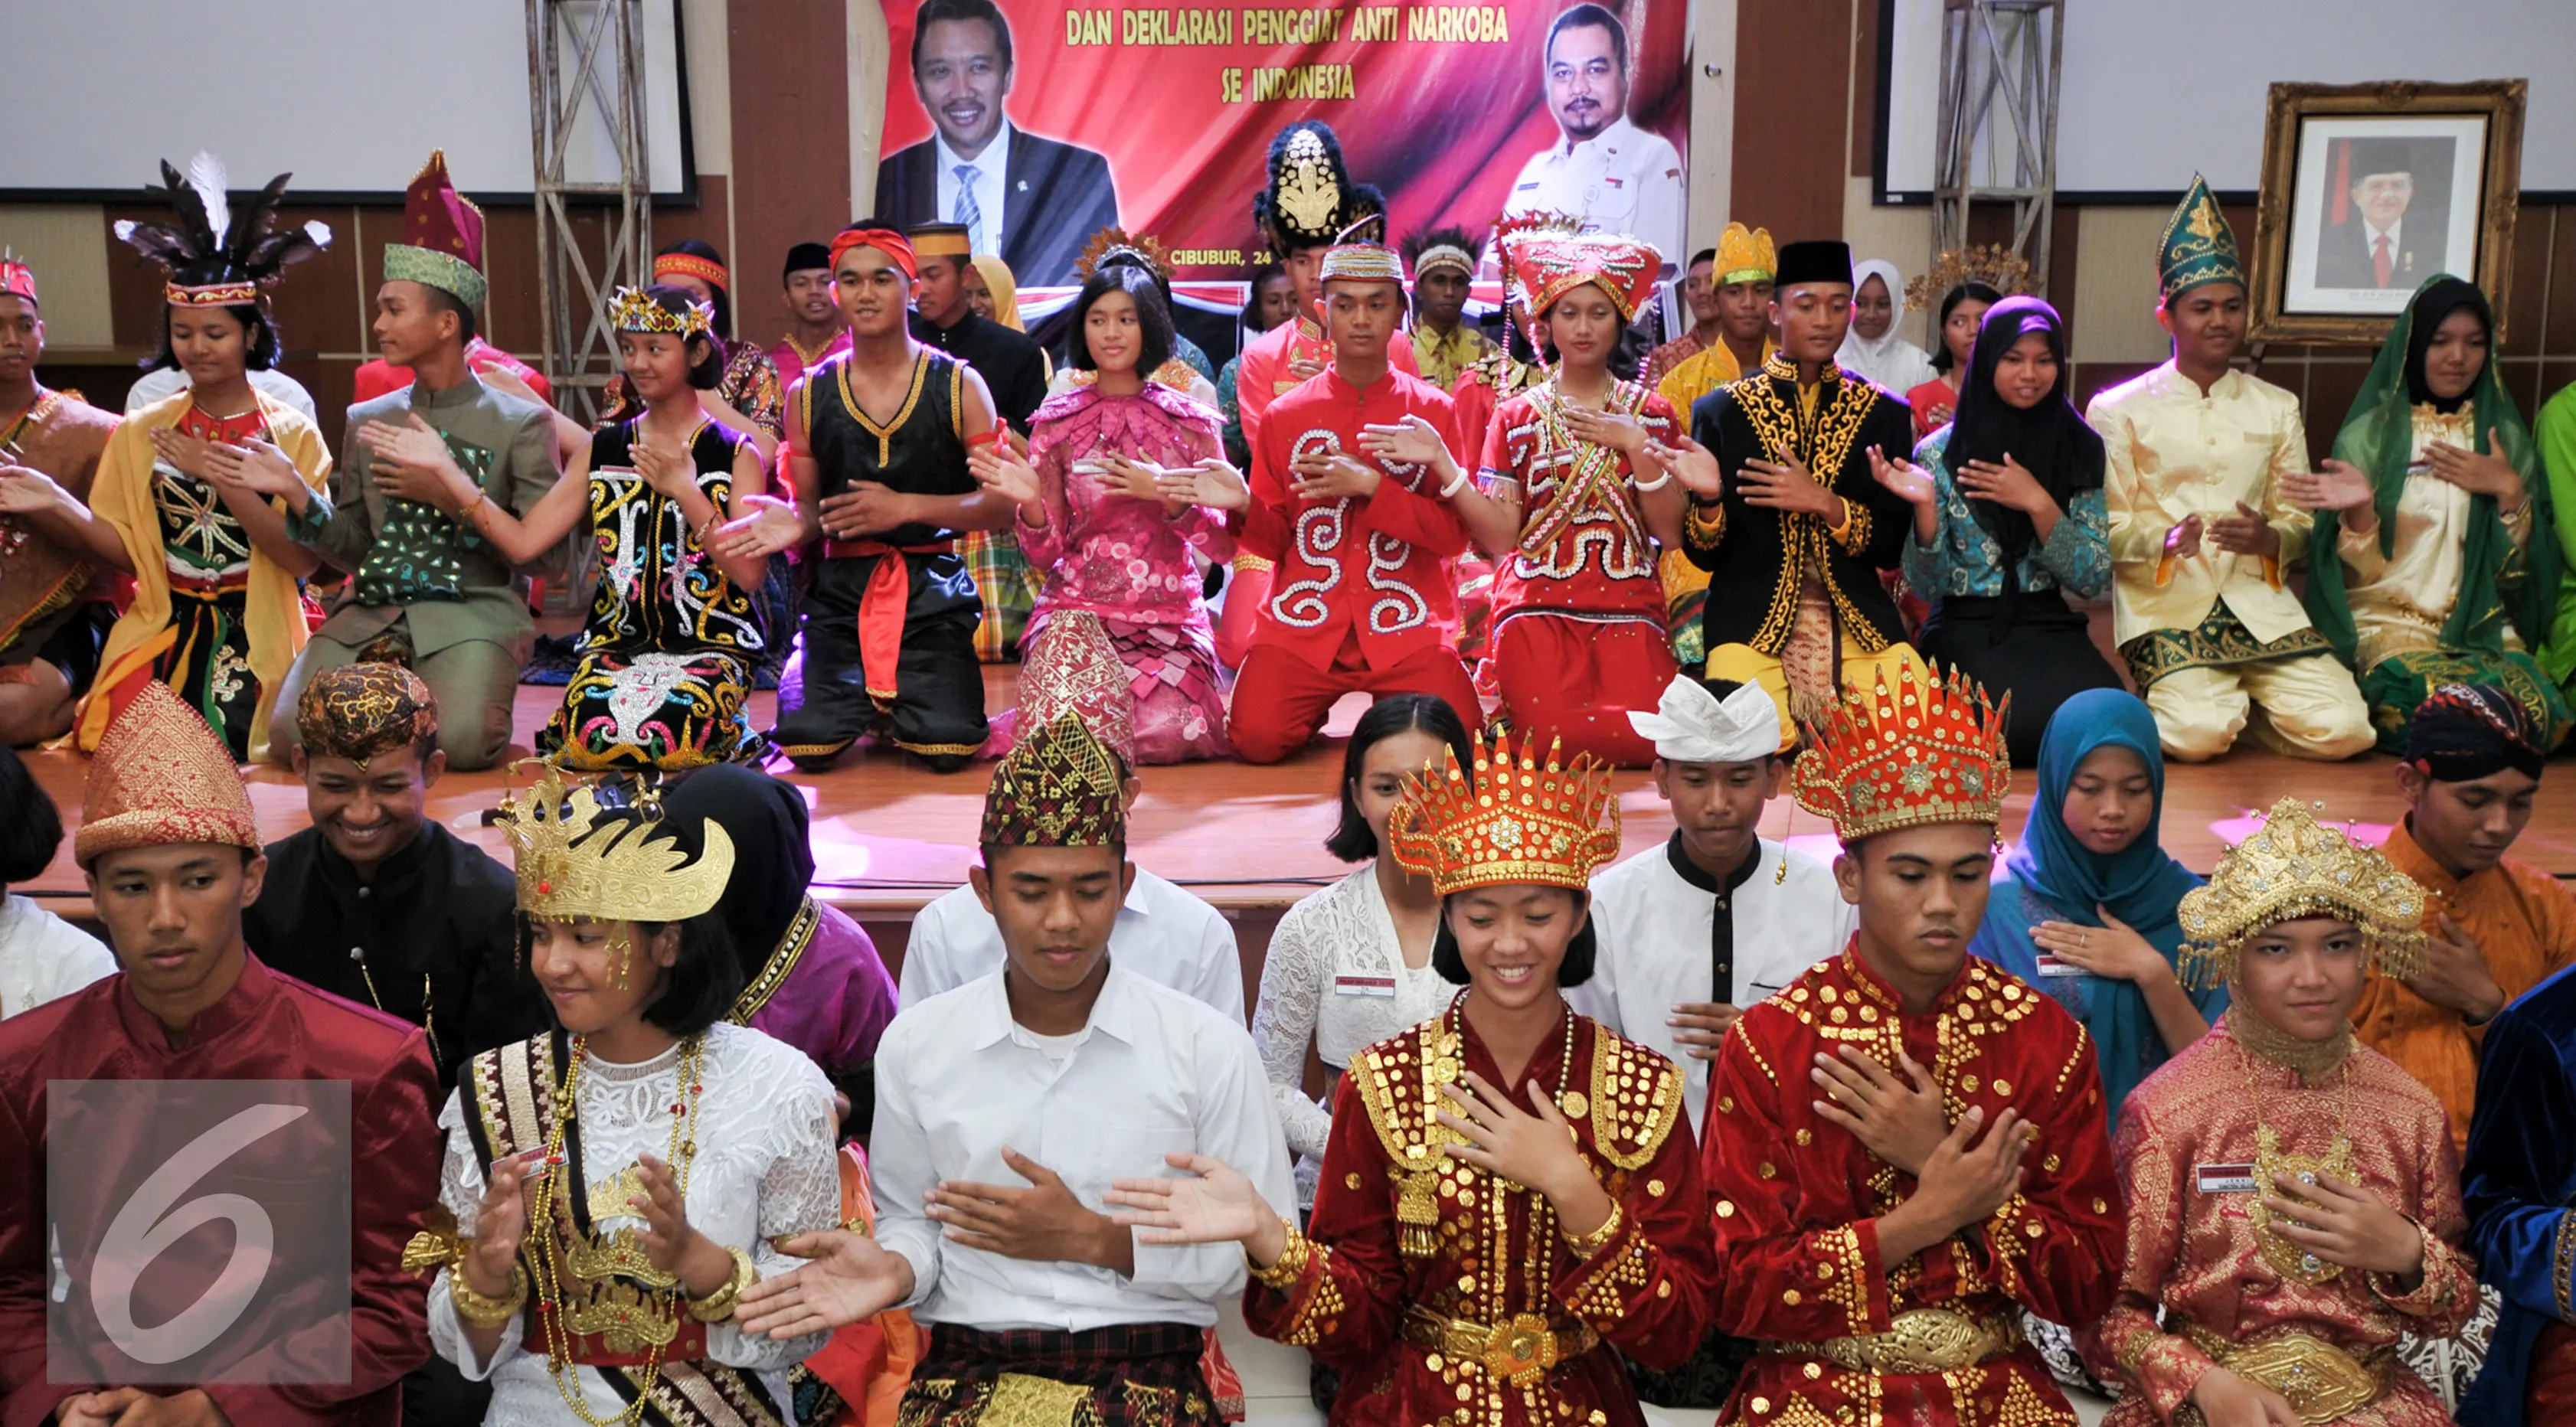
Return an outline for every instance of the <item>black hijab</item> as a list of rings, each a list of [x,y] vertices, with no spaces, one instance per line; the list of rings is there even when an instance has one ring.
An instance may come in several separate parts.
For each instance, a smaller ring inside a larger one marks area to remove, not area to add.
[[[1971,353],[1969,371],[1962,380],[1944,460],[1954,474],[1975,460],[1999,465],[2009,452],[2063,508],[2076,493],[2104,485],[2104,444],[2067,398],[2071,367],[2061,317],[2047,302],[2032,296],[2014,296],[1993,305],[1985,315]],[[2041,333],[2059,364],[2055,383],[2037,404],[2027,410],[2017,409],[1998,394],[1994,381],[2002,359],[2022,336]],[[2009,584],[2020,558],[2037,537],[2030,517],[1987,500],[1971,499],[1968,508],[2002,548],[2004,573]]]
[[[2426,361],[2438,328],[2451,314],[2466,307],[2476,314],[2490,340],[2489,362],[2493,363],[2492,338],[2494,326],[2490,308],[2483,293],[2473,284],[2449,275],[2433,279],[2416,297],[2411,306],[2404,370],[2410,405],[2430,404],[2445,415],[2453,413],[2474,396],[2477,384],[2448,401],[2437,398],[2430,389],[2425,376]]]
[[[757,974],[789,928],[807,895],[816,868],[808,839],[809,813],[798,789],[753,769],[736,765],[716,765],[696,770],[672,783],[663,796],[665,815],[684,822],[714,822],[724,828],[735,849],[735,864],[719,908],[749,977]]]

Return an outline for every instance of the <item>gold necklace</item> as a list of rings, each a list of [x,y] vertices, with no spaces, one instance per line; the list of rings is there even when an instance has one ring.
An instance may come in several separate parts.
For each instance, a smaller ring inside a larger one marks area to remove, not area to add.
[[[2254,1199],[2248,1210],[2258,1250],[2265,1262],[2285,1279],[2313,1286],[2336,1279],[2344,1269],[2281,1237],[2272,1227],[2275,1215],[2267,1203],[2282,1180],[2312,1187],[2326,1173],[2350,1183],[2358,1180],[2349,1133],[2350,1079],[2347,1067],[2352,1042],[2349,1028],[2339,1037],[2325,1042],[2300,1041],[2233,1006],[2225,1013],[2229,1031],[2238,1044],[2249,1104],[2254,1107],[2257,1141],[2254,1169]],[[2278,1132],[2262,1120],[2262,1095],[2253,1068],[2258,1057],[2295,1071],[2312,1087],[2325,1075],[2340,1075],[2336,1099],[2337,1129],[2323,1157],[2283,1152]]]
[[[566,1405],[593,1427],[628,1427],[640,1423],[659,1381],[667,1340],[651,1342],[637,1384],[637,1396],[617,1418],[601,1419],[590,1412],[573,1357],[577,1344],[562,1295],[566,1272],[552,1228],[531,1223],[527,1241],[533,1263],[538,1313],[546,1335],[548,1371]],[[571,1040],[570,1067],[556,1097],[556,1116],[531,1204],[570,1214],[570,1180],[565,1153],[567,1132],[575,1117],[587,1037]],[[676,1063],[678,1100],[673,1106],[669,1164],[677,1170],[680,1197],[684,1200],[697,1147],[694,1135],[702,1089],[703,1033],[682,1040]],[[675,1316],[683,1287],[675,1279],[667,1286],[655,1284],[637,1308],[661,1318]],[[584,1248],[598,1248],[593,1233]]]

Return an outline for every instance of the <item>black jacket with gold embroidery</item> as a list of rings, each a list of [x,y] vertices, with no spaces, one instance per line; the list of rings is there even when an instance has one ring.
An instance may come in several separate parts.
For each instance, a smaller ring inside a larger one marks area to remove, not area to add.
[[[1850,371],[1828,369],[1810,415],[1802,414],[1794,365],[1775,353],[1761,369],[1700,398],[1691,411],[1692,437],[1717,455],[1726,483],[1720,503],[1694,503],[1685,523],[1686,557],[1712,575],[1704,616],[1706,648],[1743,643],[1776,658],[1786,646],[1805,569],[1819,566],[1840,628],[1870,654],[1905,640],[1903,623],[1878,574],[1898,567],[1912,521],[1911,506],[1872,478],[1867,449],[1875,445],[1891,459],[1906,459],[1913,443],[1910,409],[1903,400]],[[1832,491],[1850,503],[1850,519],[1838,533],[1816,517],[1782,513],[1745,504],[1736,478],[1750,459],[1776,460],[1782,446],[1797,453]]]

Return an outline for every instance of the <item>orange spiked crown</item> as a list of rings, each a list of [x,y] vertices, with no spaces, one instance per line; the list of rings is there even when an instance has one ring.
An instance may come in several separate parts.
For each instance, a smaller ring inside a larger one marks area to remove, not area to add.
[[[1489,747],[1481,734],[1476,738],[1472,777],[1459,764],[1454,750],[1443,749],[1441,768],[1406,775],[1403,795],[1389,816],[1388,843],[1399,864],[1410,873],[1429,876],[1440,896],[1489,885],[1530,884],[1586,889],[1593,870],[1616,857],[1620,844],[1620,816],[1604,770],[1587,755],[1578,755],[1570,766],[1559,766],[1557,745],[1552,742],[1543,766],[1532,754],[1533,740],[1524,741],[1515,756],[1509,732],[1497,731]]]
[[[2011,779],[2004,732],[2010,697],[1994,703],[1974,680],[1954,670],[1946,680],[1928,663],[1920,675],[1910,663],[1901,666],[1893,690],[1882,671],[1871,694],[1848,693],[1824,718],[1807,723],[1812,747],[1796,761],[1791,786],[1798,806],[1829,820],[1846,845],[1889,830],[1947,823],[1996,823]]]

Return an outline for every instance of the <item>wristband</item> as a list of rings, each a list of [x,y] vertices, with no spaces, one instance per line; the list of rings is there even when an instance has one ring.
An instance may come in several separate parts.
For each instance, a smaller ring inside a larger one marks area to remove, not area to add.
[[[1563,1230],[1563,1238],[1577,1254],[1587,1257],[1598,1253],[1612,1242],[1625,1226],[1625,1217],[1621,1206],[1614,1199],[1610,1215],[1604,1222],[1590,1233],[1579,1235]]]
[[[1439,489],[1437,493],[1440,499],[1447,500],[1452,498],[1470,482],[1470,475],[1467,469],[1461,465],[1457,476]]]
[[[524,1308],[529,1292],[529,1281],[524,1267],[513,1261],[509,1292],[502,1298],[487,1297],[472,1288],[460,1263],[451,1267],[449,1283],[454,1307],[460,1319],[471,1326],[488,1329],[503,1325]]]
[[[1674,479],[1671,469],[1665,468],[1659,478],[1650,483],[1636,481],[1632,468],[1631,475],[1633,489],[1639,493],[1650,493],[1661,490]]]

